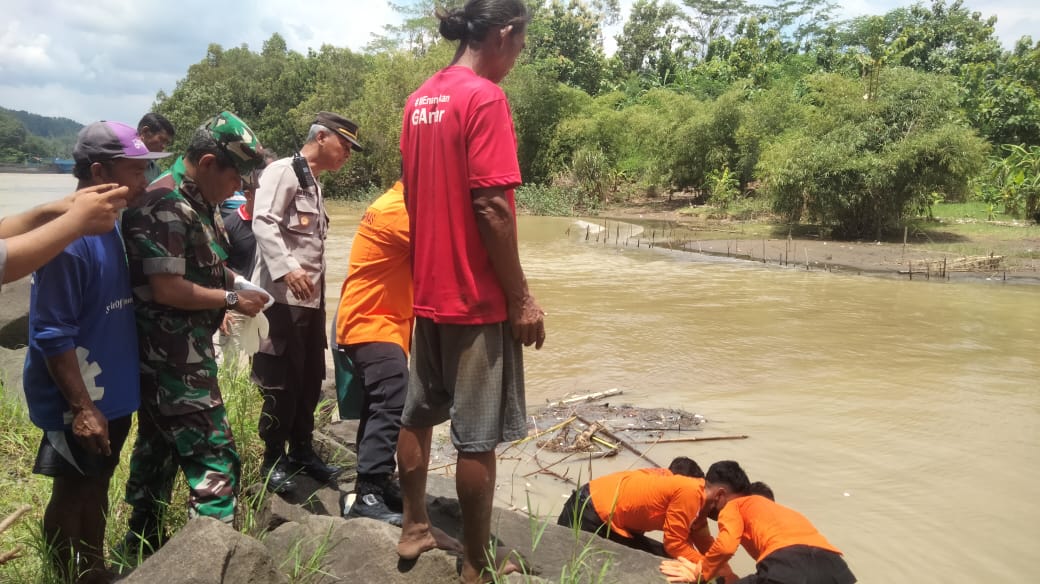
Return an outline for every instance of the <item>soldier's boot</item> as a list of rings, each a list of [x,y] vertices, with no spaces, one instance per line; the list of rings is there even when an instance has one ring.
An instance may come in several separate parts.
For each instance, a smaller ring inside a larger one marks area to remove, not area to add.
[[[261,479],[269,492],[282,494],[289,491],[295,487],[295,482],[291,479],[292,471],[287,465],[283,446],[276,446],[267,444],[260,470]]]
[[[161,513],[151,509],[147,510],[134,509],[131,513],[128,523],[128,530],[123,539],[112,549],[113,563],[118,566],[130,568],[137,565],[154,553],[170,538],[162,526]]]
[[[314,452],[311,442],[291,445],[288,457],[290,468],[303,472],[320,482],[330,482],[343,471],[340,467],[326,463]]]
[[[403,518],[401,513],[393,511],[388,505],[386,498],[386,485],[390,478],[386,475],[359,475],[356,488],[356,498],[351,507],[344,515],[348,517],[365,517],[389,523],[398,527],[402,525]]]

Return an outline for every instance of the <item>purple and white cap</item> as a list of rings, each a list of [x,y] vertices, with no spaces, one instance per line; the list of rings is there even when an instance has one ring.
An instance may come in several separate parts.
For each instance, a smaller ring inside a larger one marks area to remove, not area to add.
[[[73,152],[73,158],[77,163],[86,162],[96,162],[119,158],[151,160],[166,158],[173,153],[149,151],[138,135],[136,129],[123,123],[111,121],[99,121],[86,126],[78,133],[78,139]]]

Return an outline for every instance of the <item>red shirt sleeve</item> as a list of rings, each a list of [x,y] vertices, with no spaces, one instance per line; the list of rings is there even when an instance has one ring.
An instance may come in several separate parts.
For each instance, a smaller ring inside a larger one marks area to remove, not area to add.
[[[512,118],[507,101],[504,95],[476,106],[468,121],[466,130],[467,136],[468,177],[470,189],[492,187],[513,188],[522,183],[517,156],[517,143]]]

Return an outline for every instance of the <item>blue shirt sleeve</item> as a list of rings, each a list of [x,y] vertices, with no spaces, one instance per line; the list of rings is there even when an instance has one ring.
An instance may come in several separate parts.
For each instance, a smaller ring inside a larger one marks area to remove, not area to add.
[[[83,301],[90,274],[83,253],[87,251],[82,238],[69,246],[60,254],[34,273],[33,309],[30,315],[30,342],[39,348],[45,357],[52,357],[76,348],[75,339],[79,336]]]

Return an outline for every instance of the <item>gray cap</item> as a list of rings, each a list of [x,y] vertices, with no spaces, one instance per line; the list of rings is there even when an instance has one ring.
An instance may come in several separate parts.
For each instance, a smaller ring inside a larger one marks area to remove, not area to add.
[[[78,139],[73,152],[73,158],[77,163],[86,162],[94,162],[119,158],[151,160],[165,158],[172,155],[172,153],[149,151],[133,127],[119,122],[107,121],[99,121],[86,126],[78,133]]]

